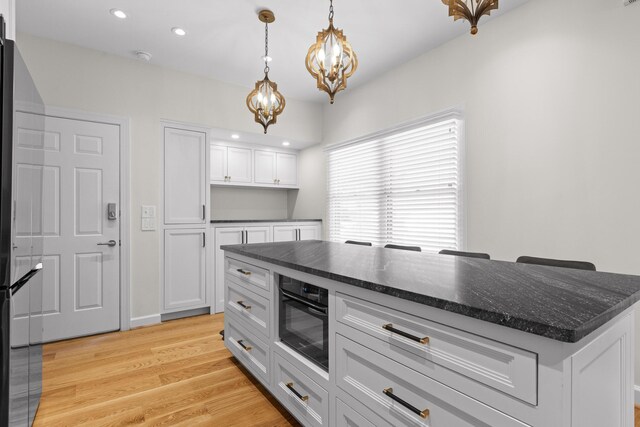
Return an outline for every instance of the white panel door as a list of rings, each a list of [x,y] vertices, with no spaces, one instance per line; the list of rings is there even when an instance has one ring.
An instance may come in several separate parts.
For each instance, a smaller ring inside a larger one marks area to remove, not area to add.
[[[227,174],[227,147],[215,145],[212,144],[210,147],[210,182],[226,182]]]
[[[245,244],[249,244],[266,243],[271,241],[271,227],[251,226],[253,227],[245,227]]]
[[[298,174],[297,169],[297,155],[288,153],[277,153],[276,168],[276,177],[278,185],[282,185],[293,186],[297,185]]]
[[[227,147],[227,168],[228,182],[235,183],[251,183],[253,179],[252,172],[252,150],[250,149],[231,147]]]
[[[17,187],[28,180],[43,179],[42,199],[44,218],[34,220],[34,235],[43,236],[43,282],[42,311],[44,318],[44,341],[52,341],[116,330],[120,328],[119,233],[119,217],[113,220],[107,219],[107,203],[115,203],[119,210],[119,126],[50,117],[46,117],[45,131],[36,124],[41,122],[41,116],[17,112],[15,153],[17,164]],[[17,274],[24,263],[21,234],[26,225],[21,214],[26,208],[17,190],[15,237]],[[19,159],[32,149],[45,150],[45,164],[22,164]]]
[[[298,229],[299,230],[298,235],[299,240],[321,240],[320,231],[320,225],[306,225],[304,226],[299,226]]]
[[[254,153],[254,182],[264,184],[275,184],[276,177],[276,153],[267,151],[255,150]]]
[[[224,255],[224,251],[220,249],[221,246],[226,245],[242,244],[244,240],[244,228],[240,227],[231,227],[227,228],[215,228],[215,273],[214,298],[215,302],[214,307],[214,312],[219,313],[224,311],[224,284],[225,278]]]
[[[204,224],[206,216],[205,212],[207,179],[206,162],[206,150],[207,146],[205,133],[165,127],[164,140],[164,224]]]
[[[273,242],[280,242],[293,241],[297,240],[297,232],[298,228],[295,226],[273,226]]]
[[[164,312],[205,307],[206,303],[206,249],[206,228],[196,228],[194,229],[165,229],[164,254]]]

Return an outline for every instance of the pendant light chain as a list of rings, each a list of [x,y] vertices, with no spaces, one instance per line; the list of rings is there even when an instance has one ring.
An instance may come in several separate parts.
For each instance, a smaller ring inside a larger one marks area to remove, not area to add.
[[[333,4],[333,0],[330,0],[329,17],[328,17],[330,22],[333,22],[334,12]]]
[[[265,22],[265,55],[264,57],[265,65],[264,72],[267,76],[270,69],[268,65],[268,23]]]

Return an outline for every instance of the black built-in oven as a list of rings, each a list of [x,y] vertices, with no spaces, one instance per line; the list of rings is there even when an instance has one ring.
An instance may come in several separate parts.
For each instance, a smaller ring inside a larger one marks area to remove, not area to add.
[[[280,340],[291,348],[328,372],[329,361],[328,357],[329,353],[328,346],[328,290],[282,275],[279,275],[279,332]]]

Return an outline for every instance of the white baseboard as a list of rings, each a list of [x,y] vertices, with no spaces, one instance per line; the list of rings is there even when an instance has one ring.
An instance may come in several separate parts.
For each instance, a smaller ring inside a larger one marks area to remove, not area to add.
[[[636,405],[640,405],[640,385],[635,385],[634,388],[634,401]]]
[[[141,317],[131,318],[130,323],[130,327],[131,329],[139,327],[162,323],[161,322],[161,314],[155,314],[153,315],[143,316]]]

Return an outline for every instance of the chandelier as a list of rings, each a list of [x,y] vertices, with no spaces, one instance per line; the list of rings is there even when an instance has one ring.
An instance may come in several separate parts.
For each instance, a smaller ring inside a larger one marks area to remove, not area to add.
[[[453,16],[455,22],[459,19],[466,19],[471,25],[471,34],[473,35],[477,34],[478,30],[477,24],[480,18],[484,15],[490,15],[491,11],[498,9],[499,0],[442,0],[443,3],[449,7],[449,16]]]
[[[357,57],[350,44],[344,35],[342,30],[336,29],[333,24],[334,11],[333,10],[333,0],[330,0],[329,19],[329,24],[328,28],[318,33],[316,41],[309,49],[306,59],[306,66],[308,71],[317,80],[317,88],[328,93],[330,98],[330,103],[333,104],[335,95],[338,92],[345,89],[347,85],[347,79],[353,75],[357,68],[358,63]]]
[[[255,121],[263,127],[265,135],[269,125],[277,123],[277,117],[283,112],[286,103],[284,97],[277,89],[277,84],[269,79],[268,73],[270,69],[268,63],[271,59],[268,55],[268,24],[275,22],[275,16],[270,10],[263,10],[258,13],[259,20],[265,24],[265,35],[264,76],[263,80],[257,81],[254,89],[247,97],[246,102],[249,109],[254,115]]]

